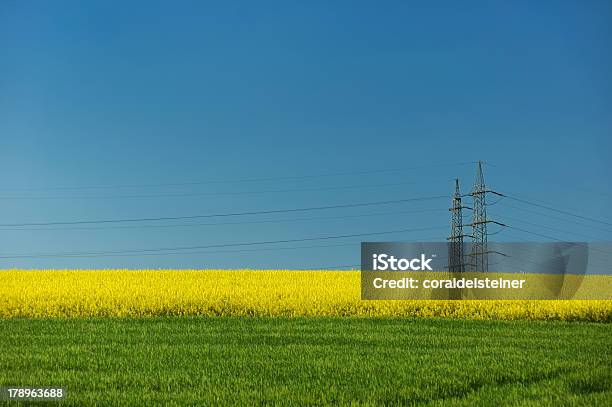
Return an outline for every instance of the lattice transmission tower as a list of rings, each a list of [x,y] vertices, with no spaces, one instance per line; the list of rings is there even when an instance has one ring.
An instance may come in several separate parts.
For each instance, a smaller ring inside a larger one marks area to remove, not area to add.
[[[473,271],[488,272],[488,262],[487,243],[488,243],[486,207],[486,195],[487,191],[485,185],[481,161],[478,161],[476,178],[471,195],[473,200],[472,217],[471,228],[472,226],[472,243],[470,257],[470,261]]]
[[[455,179],[455,189],[450,210],[452,215],[451,226],[451,235],[447,238],[449,242],[448,269],[452,272],[472,271],[479,272],[488,272],[489,267],[488,254],[496,254],[502,256],[507,255],[498,251],[488,249],[488,239],[487,224],[492,223],[505,228],[507,225],[487,218],[486,203],[486,195],[490,193],[503,198],[503,194],[486,189],[481,161],[478,160],[476,178],[472,192],[465,195],[460,194],[459,179]],[[472,209],[472,217],[470,225],[463,225],[462,209]],[[473,204],[471,208],[462,204],[462,196],[471,196]],[[465,255],[464,238],[471,238],[469,253]],[[471,235],[464,235],[463,226],[469,226],[471,230]]]
[[[502,256],[506,256],[504,253],[488,250],[488,239],[487,224],[492,223],[506,228],[505,224],[487,218],[486,204],[486,195],[489,193],[499,196],[501,199],[504,195],[495,191],[486,189],[482,167],[482,162],[478,160],[476,177],[473,189],[470,194],[473,202],[471,227],[472,231],[472,241],[470,255],[470,267],[471,271],[482,272],[488,272],[489,265],[488,256],[491,252]]]
[[[450,272],[461,272],[465,271],[464,251],[464,237],[466,237],[463,232],[463,220],[462,211],[464,208],[471,209],[462,205],[462,197],[459,184],[459,179],[455,179],[455,192],[452,199],[452,207],[448,209],[450,210],[452,215],[451,222],[451,233],[448,239],[449,243],[448,247],[449,251],[448,258],[448,268]]]

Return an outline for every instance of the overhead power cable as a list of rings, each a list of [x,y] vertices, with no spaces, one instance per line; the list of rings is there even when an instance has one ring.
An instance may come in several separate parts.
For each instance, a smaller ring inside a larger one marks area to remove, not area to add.
[[[574,213],[552,207],[550,206],[544,205],[510,195],[504,194],[505,197],[512,200],[533,206],[545,209],[566,215],[578,218],[589,221],[607,225],[612,226],[612,222],[607,221],[593,218]]]
[[[546,217],[548,218],[570,223],[581,226],[595,229],[610,233],[612,233],[612,230],[602,227],[598,225],[586,224],[582,222],[575,219],[570,219],[563,217],[553,215],[549,213],[536,211],[526,208],[519,206],[511,205],[505,202],[504,201],[503,206],[514,209],[524,212],[534,214],[540,216]]]
[[[570,243],[566,240],[557,238],[549,235],[536,232],[535,232],[521,228],[515,226],[507,225],[508,228],[523,232],[523,233],[527,233],[532,235],[544,238],[553,240],[564,243]]]
[[[161,252],[145,253],[94,255],[78,255],[64,256],[62,257],[77,258],[97,258],[110,257],[115,258],[119,257],[166,256],[179,256],[202,255],[218,254],[252,252],[280,251],[324,248],[341,247],[359,247],[361,243],[361,240],[355,242],[336,244],[315,245],[301,246],[269,247],[259,247],[252,249],[231,249],[217,250],[195,251]],[[441,236],[431,236],[429,237],[419,238],[419,242],[438,241]]]
[[[127,199],[177,197],[216,196],[235,196],[282,193],[301,192],[314,192],[340,190],[363,189],[373,189],[416,184],[415,180],[408,182],[384,183],[372,184],[347,185],[324,187],[296,188],[265,190],[243,191],[198,192],[174,193],[141,194],[135,195],[111,195],[81,196],[0,196],[0,200],[96,200]]]
[[[96,255],[139,253],[162,252],[171,251],[192,250],[214,248],[254,246],[283,243],[289,243],[310,241],[329,240],[356,237],[372,236],[390,234],[422,231],[446,229],[446,225],[441,227],[432,227],[422,228],[404,229],[385,231],[362,233],[339,235],[292,239],[285,239],[265,241],[234,243],[187,246],[160,248],[130,249],[122,250],[101,251],[79,252],[49,253],[0,255],[0,258],[6,259],[27,258],[44,258],[67,257],[74,257],[88,255],[95,255],[94,257],[99,257]]]
[[[596,237],[592,235],[588,234],[584,234],[579,232],[571,231],[564,229],[562,229],[551,227],[537,223],[526,221],[522,219],[518,218],[511,217],[504,215],[502,220],[507,219],[517,222],[529,225],[546,229],[558,232],[566,233],[571,234],[585,238],[598,240],[601,237]]]
[[[591,193],[603,195],[611,197],[612,193],[608,191],[604,191],[600,188],[591,188],[578,184],[574,184],[570,185],[566,182],[561,182],[558,177],[544,175],[531,171],[526,171],[522,166],[516,166],[502,165],[498,164],[494,165],[490,163],[483,163],[489,166],[502,169],[503,172],[515,175],[519,174],[527,177],[531,180],[536,178],[549,184],[552,183],[557,185],[565,189],[570,188],[581,191]]]
[[[211,250],[199,251],[160,252],[125,254],[101,255],[81,255],[69,256],[72,257],[120,257],[149,256],[167,256],[178,255],[182,256],[195,255],[225,254],[230,253],[234,254],[239,253],[265,252],[270,251],[285,251],[311,249],[341,247],[359,246],[362,241],[357,241],[357,242],[334,244],[299,246],[269,247],[246,248],[238,249]]]
[[[284,209],[224,213],[182,216],[176,216],[137,218],[110,219],[98,220],[59,221],[53,222],[42,222],[14,223],[0,224],[0,227],[44,226],[63,225],[94,224],[158,221],[207,218],[241,216],[286,213],[346,208],[362,207],[393,204],[398,203],[433,200],[449,197],[446,195],[431,196],[393,200],[346,204]]]
[[[608,259],[603,259],[599,257],[589,256],[588,260],[589,264],[593,264],[598,267],[608,267],[609,263]],[[506,233],[504,234],[516,240],[520,240],[520,241],[528,243],[532,243],[532,240],[527,239],[517,234],[511,233]],[[519,250],[524,253],[528,252],[524,250]],[[600,250],[599,252],[608,253]],[[594,250],[597,252],[599,250]],[[554,258],[559,258],[558,256]],[[592,246],[591,249],[592,251]]]
[[[14,188],[8,187],[0,188],[3,191],[33,191],[56,190],[76,190],[99,189],[143,188],[150,188],[174,186],[187,186],[213,184],[247,183],[256,182],[288,180],[311,179],[352,175],[361,175],[394,172],[399,172],[438,167],[458,166],[475,164],[474,160],[465,162],[449,163],[433,163],[409,167],[391,168],[372,170],[363,170],[300,175],[237,179],[221,179],[187,182],[154,183],[146,184],[127,184],[105,185],[68,186],[48,187],[32,187]]]
[[[332,266],[323,266],[313,267],[298,269],[293,269],[298,271],[303,270],[327,270],[344,269],[348,269],[345,271],[352,271],[356,268],[360,268],[362,266],[359,264],[354,264],[352,265]]]
[[[544,261],[540,261],[532,256],[523,254],[519,257],[509,256],[504,257],[502,261],[508,261],[520,267],[524,267],[524,262],[530,263],[539,266],[550,266]],[[592,264],[589,257],[589,274],[606,274],[607,269],[604,265],[600,264]],[[565,256],[557,256],[552,258],[555,259],[562,258]],[[601,272],[595,272],[595,270],[601,270]]]
[[[557,238],[553,236],[548,235],[524,229],[514,226],[506,226],[509,228],[525,233],[544,238],[549,239],[564,243],[571,243],[566,240]],[[591,246],[591,250],[603,253],[612,255],[612,252],[592,247]]]
[[[204,223],[184,223],[178,224],[146,225],[139,224],[135,225],[120,226],[116,225],[111,226],[67,227],[52,228],[46,227],[26,228],[22,227],[6,228],[0,228],[0,231],[69,231],[123,229],[151,229],[162,228],[160,229],[187,227],[212,226],[242,225],[253,224],[282,223],[323,220],[342,219],[358,218],[382,216],[407,214],[424,213],[438,212],[442,213],[446,211],[446,207],[438,209],[428,209],[405,211],[382,212],[347,215],[300,218],[280,219],[271,219],[247,221],[224,222]]]

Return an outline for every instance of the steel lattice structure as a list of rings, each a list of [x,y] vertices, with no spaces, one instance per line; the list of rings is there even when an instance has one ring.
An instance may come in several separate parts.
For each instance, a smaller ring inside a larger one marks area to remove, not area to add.
[[[471,271],[488,272],[487,225],[488,221],[486,211],[486,196],[487,192],[482,169],[482,162],[478,161],[476,178],[471,194],[473,201],[471,229],[472,227],[472,244],[470,256]]]
[[[462,201],[459,183],[459,179],[455,179],[455,192],[452,199],[452,207],[449,209],[452,215],[451,226],[451,233],[448,239],[449,243],[448,268],[450,272],[461,272],[465,271],[464,252],[464,244],[463,223],[462,210],[466,207],[462,206]]]

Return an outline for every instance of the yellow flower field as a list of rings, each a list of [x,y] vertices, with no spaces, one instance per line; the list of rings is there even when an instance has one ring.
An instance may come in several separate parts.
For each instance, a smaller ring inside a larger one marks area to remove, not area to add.
[[[226,270],[1,270],[0,275],[0,318],[29,317],[95,317],[108,316],[119,317],[174,316],[358,316],[444,317],[480,319],[499,319],[578,320],[604,322],[612,322],[612,301],[361,301],[360,296],[360,277],[358,271]]]

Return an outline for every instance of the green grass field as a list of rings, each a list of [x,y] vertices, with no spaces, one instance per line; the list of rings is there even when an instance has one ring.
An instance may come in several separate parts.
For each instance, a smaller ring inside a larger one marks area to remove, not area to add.
[[[61,386],[67,389],[66,405],[110,404],[150,405],[154,403],[222,405],[276,403],[300,405],[341,404],[404,405],[408,404],[457,405],[491,404],[550,405],[612,405],[612,324],[518,321],[514,322],[426,319],[292,318],[177,318],[109,319],[22,319],[0,320],[0,385],[27,386]]]

